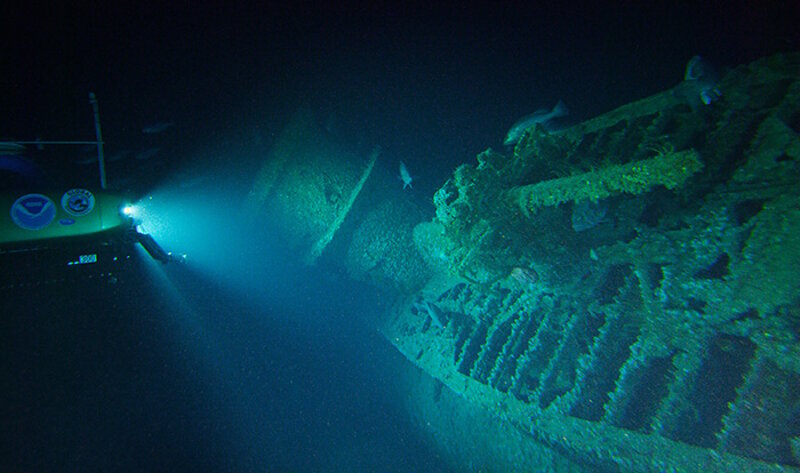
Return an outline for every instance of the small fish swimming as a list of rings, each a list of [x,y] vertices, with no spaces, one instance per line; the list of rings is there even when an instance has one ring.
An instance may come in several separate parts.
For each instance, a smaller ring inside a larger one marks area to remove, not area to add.
[[[607,202],[600,200],[594,202],[589,200],[584,200],[573,205],[571,217],[571,223],[572,227],[575,232],[582,232],[590,229],[606,221],[606,216],[608,209]]]
[[[133,152],[130,150],[121,150],[105,157],[105,160],[109,162],[115,162],[123,160],[133,155]]]
[[[551,110],[544,109],[540,109],[531,114],[519,119],[511,128],[508,132],[503,144],[507,146],[516,144],[526,130],[535,124],[541,124],[545,126],[552,120],[568,115],[569,111],[563,101],[559,100]]]
[[[134,156],[135,159],[140,161],[149,159],[155,156],[160,153],[160,148],[147,148],[140,151]]]
[[[179,173],[176,177],[178,187],[185,189],[197,187],[207,182],[211,178],[213,177],[213,173],[209,171],[194,170]]]
[[[75,163],[82,165],[95,164],[99,161],[97,155],[93,155],[85,154],[87,155],[82,155],[78,157],[75,161]]]
[[[414,304],[417,310],[422,313],[427,315],[431,320],[433,324],[440,328],[444,328],[448,323],[448,317],[442,309],[435,305],[425,300],[423,300]]]
[[[710,63],[700,56],[693,56],[687,64],[684,77],[684,82],[682,86],[684,89],[683,94],[693,109],[698,108],[700,103],[704,105],[708,105],[720,98],[722,94],[717,85],[719,81],[719,75],[716,70]]]
[[[412,182],[413,180],[407,168],[404,163],[400,160],[399,167],[399,178],[403,183],[403,189],[406,189],[407,186],[413,189]]]
[[[513,281],[514,281],[523,289],[531,289],[535,288],[539,279],[539,275],[534,269],[520,266],[516,266],[511,271],[509,275]]]
[[[164,132],[174,126],[174,122],[157,122],[150,125],[143,127],[141,131],[145,134],[159,134]]]

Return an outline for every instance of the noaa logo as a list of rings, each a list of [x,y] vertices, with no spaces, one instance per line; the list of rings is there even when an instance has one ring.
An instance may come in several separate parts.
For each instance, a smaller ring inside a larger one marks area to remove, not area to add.
[[[95,203],[95,197],[91,192],[85,189],[76,188],[68,191],[62,196],[61,203],[62,206],[67,213],[73,216],[83,216],[89,213],[93,210]]]
[[[54,219],[56,214],[56,207],[54,202],[46,196],[41,194],[27,194],[17,199],[11,206],[11,217],[15,224],[24,229],[31,230],[38,230],[43,228],[50,224]]]

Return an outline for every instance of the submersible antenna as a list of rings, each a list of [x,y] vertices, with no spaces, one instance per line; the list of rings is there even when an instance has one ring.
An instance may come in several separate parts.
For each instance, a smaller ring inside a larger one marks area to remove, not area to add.
[[[106,179],[103,146],[102,133],[99,115],[99,111],[98,102],[96,96],[93,92],[89,92],[89,100],[93,109],[95,126],[97,150],[101,189],[106,189]]]

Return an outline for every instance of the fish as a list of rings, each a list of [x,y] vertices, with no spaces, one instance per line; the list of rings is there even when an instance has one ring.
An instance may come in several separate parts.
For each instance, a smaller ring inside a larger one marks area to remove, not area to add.
[[[413,180],[407,168],[404,163],[400,160],[399,167],[399,178],[403,183],[403,189],[406,189],[407,186],[413,189],[412,182]]]
[[[544,109],[540,109],[531,114],[519,119],[511,128],[508,132],[504,141],[504,145],[508,146],[516,144],[520,139],[525,131],[536,123],[546,126],[551,121],[564,116],[568,115],[569,111],[563,101],[559,100],[551,110]]]
[[[141,129],[142,133],[147,134],[160,134],[174,126],[174,122],[157,122],[150,125],[146,126]]]
[[[155,156],[160,153],[160,148],[147,148],[140,151],[133,157],[137,160],[147,160]]]
[[[132,151],[128,150],[122,150],[111,154],[105,155],[104,160],[106,162],[115,162],[120,161],[126,159],[132,155]],[[78,164],[86,165],[89,164],[96,164],[98,161],[98,156],[95,149],[93,152],[84,154],[78,157],[75,162]]]
[[[684,81],[678,88],[678,94],[695,110],[702,105],[709,105],[723,96],[718,86],[719,75],[715,68],[710,63],[700,56],[693,56],[687,64],[684,76]]]
[[[75,163],[82,165],[94,164],[98,162],[98,158],[96,154],[93,155],[89,154],[85,154],[87,155],[82,155],[78,157],[75,161]]]
[[[25,152],[26,148],[25,146],[20,144],[8,141],[0,141],[0,152],[4,155],[11,155],[20,154]]]
[[[606,202],[602,200],[596,201],[585,200],[574,204],[572,209],[571,220],[572,229],[576,232],[580,232],[588,230],[606,221],[606,216],[608,209]]]
[[[78,164],[88,164],[97,163],[98,159],[97,152],[97,145],[82,145],[78,150],[77,155],[75,161]]]
[[[212,173],[193,173],[185,172],[187,173],[182,173],[177,176],[178,187],[185,189],[197,187],[205,183],[212,177]]]
[[[427,301],[423,300],[421,302],[415,303],[415,306],[418,311],[427,315],[433,323],[435,325],[439,328],[444,328],[448,324],[449,320],[447,315],[441,308]]]
[[[539,275],[534,269],[520,266],[516,266],[511,271],[509,275],[511,279],[517,283],[522,289],[531,289],[535,288],[536,284],[539,280]]]
[[[133,152],[130,150],[122,150],[106,156],[105,160],[109,162],[115,162],[123,160],[133,155]]]

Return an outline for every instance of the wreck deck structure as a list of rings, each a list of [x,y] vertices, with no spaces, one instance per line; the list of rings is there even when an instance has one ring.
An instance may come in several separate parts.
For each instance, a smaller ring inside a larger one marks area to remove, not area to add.
[[[685,95],[694,93],[686,83],[553,134],[534,125],[510,152],[484,151],[474,164],[460,166],[434,196],[435,217],[427,222],[408,210],[407,199],[393,198],[356,207],[328,256],[343,263],[352,277],[370,282],[396,301],[374,321],[386,338],[420,370],[418,386],[409,390],[409,410],[427,436],[456,468],[479,471],[800,472],[800,55],[787,53],[728,70],[719,83],[720,100],[699,107]]]

